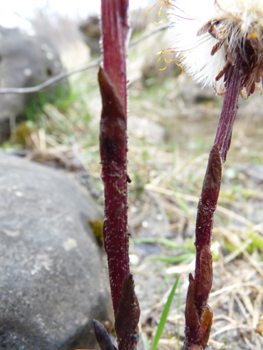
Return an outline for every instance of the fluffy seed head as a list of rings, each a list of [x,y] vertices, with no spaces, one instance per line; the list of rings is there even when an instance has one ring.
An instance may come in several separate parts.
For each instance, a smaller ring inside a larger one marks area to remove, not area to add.
[[[173,36],[173,43],[168,49],[168,51],[176,51],[178,60],[185,68],[196,80],[204,85],[209,85],[214,87],[218,94],[224,94],[228,79],[228,72],[230,67],[239,63],[242,80],[242,87],[247,96],[253,93],[256,85],[262,87],[263,63],[263,0],[171,0],[162,2],[169,6],[168,14],[171,25]]]

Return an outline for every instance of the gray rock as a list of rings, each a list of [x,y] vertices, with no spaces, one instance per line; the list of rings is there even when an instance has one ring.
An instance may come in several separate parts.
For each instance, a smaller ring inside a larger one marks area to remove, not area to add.
[[[94,205],[83,188],[66,174],[28,161],[0,153],[0,298],[0,349],[39,350],[65,350],[81,348],[91,348],[95,346],[92,322],[93,317],[99,320],[111,320],[111,304],[105,267],[101,258],[101,254],[87,220],[100,217]]]
[[[11,29],[0,26],[0,88],[10,87],[19,88],[35,86],[62,72],[63,68],[57,51],[50,41],[44,37],[30,36],[15,28]],[[0,114],[0,138],[3,140],[8,137],[8,133],[1,124],[5,124],[10,119],[14,121],[16,117],[21,116],[25,110],[26,107],[40,103],[40,99],[37,94],[5,94],[0,96],[0,103],[1,107]],[[42,95],[41,100],[50,101],[54,100],[56,96],[68,94],[68,84],[66,79],[59,83],[50,87],[41,93]]]

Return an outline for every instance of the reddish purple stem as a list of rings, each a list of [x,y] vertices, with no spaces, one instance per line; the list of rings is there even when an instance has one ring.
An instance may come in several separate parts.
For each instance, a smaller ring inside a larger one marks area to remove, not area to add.
[[[186,322],[185,332],[186,336],[183,349],[186,350],[193,349],[200,350],[205,348],[209,337],[213,314],[207,302],[212,285],[212,260],[210,248],[213,224],[213,216],[217,205],[221,182],[221,168],[226,159],[227,153],[230,147],[231,141],[232,131],[238,108],[238,100],[242,85],[242,75],[240,74],[239,63],[234,66],[230,67],[225,76],[226,86],[226,91],[222,110],[213,147],[212,147],[209,158],[198,208],[196,227],[196,239],[195,243],[196,249],[196,258],[195,279],[190,273],[189,280],[189,285],[185,312]]]
[[[238,65],[230,67],[228,74],[229,78],[224,99],[221,115],[217,129],[214,145],[218,145],[221,156],[222,162],[223,164],[226,160],[227,153],[230,147],[233,127],[235,119],[237,114],[238,104],[239,95],[241,90],[241,83],[242,81]]]
[[[129,27],[127,21],[127,9],[129,4],[129,0],[102,0],[101,13],[102,39],[103,61],[103,65],[104,69],[116,90],[119,97],[123,105],[124,110],[126,111],[127,100],[126,75],[126,56],[125,43]]]
[[[105,214],[103,230],[104,245],[107,255],[111,293],[115,318],[115,328],[119,350],[136,350],[138,341],[138,325],[140,314],[139,304],[135,294],[133,277],[129,272],[129,236],[127,230],[127,211],[128,207],[127,194],[127,114],[127,104],[126,61],[125,42],[128,30],[127,17],[128,0],[102,0],[101,22],[102,32],[103,64],[100,68],[98,76],[102,100],[102,110],[100,128],[100,149],[102,169],[102,177],[104,184],[105,206]],[[94,325],[97,340],[102,350],[110,350],[115,349],[102,325],[95,321]]]
[[[231,67],[230,68],[227,75],[226,91],[221,114],[217,129],[214,145],[210,153],[206,174],[204,180],[201,196],[198,208],[196,227],[196,263],[195,278],[196,288],[199,289],[200,267],[200,256],[202,249],[206,246],[210,246],[212,234],[213,222],[213,215],[217,205],[221,182],[221,161],[224,163],[230,146],[233,127],[237,112],[238,106],[238,100],[241,89],[241,77],[238,65]],[[200,299],[200,309],[202,303]],[[220,159],[219,154],[220,152],[221,159]],[[199,311],[201,314],[201,309]]]
[[[202,270],[201,259],[202,253],[205,247],[210,247],[213,224],[213,216],[216,209],[220,189],[221,181],[221,161],[218,146],[214,145],[210,153],[207,169],[204,180],[201,194],[201,198],[199,202],[196,225],[196,239],[195,243],[196,249],[195,284],[195,301],[198,313],[200,317],[205,306],[212,286],[212,274],[210,274],[209,279],[211,279],[204,291],[204,279],[203,272],[207,275],[207,271]]]
[[[125,42],[128,30],[127,17],[128,0],[102,0],[101,13],[103,65],[99,73],[99,79],[103,105],[101,122],[100,141],[100,148],[102,168],[102,178],[104,182],[105,190],[105,219],[103,232],[105,249],[107,254],[110,282],[114,313],[116,315],[119,303],[122,293],[122,286],[124,278],[129,272],[128,238],[127,231],[127,127],[126,100],[127,96],[126,83],[126,61]]]

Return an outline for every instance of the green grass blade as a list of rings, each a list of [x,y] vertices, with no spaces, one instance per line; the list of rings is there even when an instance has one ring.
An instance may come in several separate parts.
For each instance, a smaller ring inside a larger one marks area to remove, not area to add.
[[[194,254],[183,254],[178,256],[172,257],[156,256],[148,257],[147,260],[152,261],[159,261],[169,264],[185,263],[189,262],[194,259]]]
[[[177,307],[178,311],[177,312],[178,316],[181,315],[180,314],[181,298],[181,286],[179,282],[178,291],[178,296]],[[180,324],[179,317],[178,318],[177,325],[177,342],[178,350],[182,349],[181,348],[180,343]]]
[[[166,238],[159,238],[145,237],[143,238],[139,238],[131,239],[131,242],[135,244],[143,243],[156,244],[162,244],[172,249],[177,249],[185,252],[188,253],[192,251],[192,248],[182,246],[177,244],[170,240]]]
[[[167,318],[171,305],[179,280],[179,277],[181,276],[178,276],[175,282],[169,295],[166,303],[163,310],[157,329],[153,342],[152,346],[152,350],[156,350],[157,346],[163,332],[163,331]]]
[[[189,215],[189,211],[188,207],[183,199],[178,197],[178,196],[175,195],[176,198],[179,204],[183,210],[187,215]]]
[[[142,334],[142,339],[144,346],[144,350],[150,350],[149,342],[147,337],[146,334]]]

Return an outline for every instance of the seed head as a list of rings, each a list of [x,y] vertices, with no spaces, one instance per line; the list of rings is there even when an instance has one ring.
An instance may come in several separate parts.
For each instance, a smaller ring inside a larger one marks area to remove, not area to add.
[[[169,6],[168,14],[174,38],[173,44],[168,49],[176,51],[178,60],[185,68],[196,80],[204,85],[213,86],[218,94],[224,94],[228,81],[229,68],[239,63],[242,80],[242,92],[248,96],[254,92],[256,86],[262,88],[263,64],[263,0],[172,0],[164,2]]]

